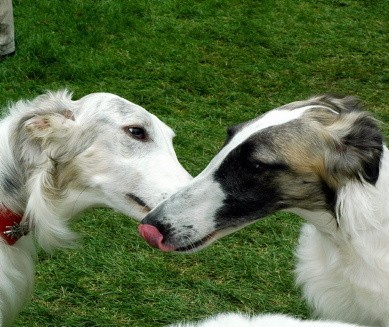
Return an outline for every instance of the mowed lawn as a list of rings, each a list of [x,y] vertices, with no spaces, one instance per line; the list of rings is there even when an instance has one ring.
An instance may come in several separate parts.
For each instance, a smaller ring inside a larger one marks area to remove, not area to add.
[[[76,98],[97,91],[112,92],[141,105],[158,116],[176,131],[175,147],[181,163],[194,175],[200,172],[223,145],[226,127],[252,118],[279,105],[323,93],[358,95],[374,116],[381,120],[384,133],[389,137],[388,52],[388,20],[389,2],[376,0],[310,1],[282,0],[206,0],[202,1],[170,0],[157,1],[149,0],[13,0],[17,48],[16,56],[0,61],[0,106],[5,107],[9,101],[37,96],[46,90],[69,88]],[[96,209],[83,214],[72,224],[82,237],[79,248],[47,254],[39,251],[34,295],[17,320],[14,326],[161,326],[182,320],[196,320],[219,312],[239,311],[251,314],[274,312],[309,318],[309,311],[293,281],[294,251],[302,219],[289,214],[277,214],[223,239],[204,251],[191,255],[165,254],[149,247],[137,234],[137,223],[129,217],[104,209]]]

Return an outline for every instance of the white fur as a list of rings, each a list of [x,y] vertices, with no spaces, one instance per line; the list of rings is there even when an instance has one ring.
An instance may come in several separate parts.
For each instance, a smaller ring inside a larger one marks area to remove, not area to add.
[[[228,313],[226,314],[220,314],[202,321],[195,323],[182,323],[169,326],[172,327],[347,327],[358,326],[355,325],[344,323],[328,321],[323,321],[303,320],[284,315],[276,314],[271,314],[255,316],[252,317],[240,314],[232,313]]]
[[[313,225],[307,224],[303,227],[299,241],[297,252],[298,261],[296,271],[298,284],[302,286],[304,295],[317,314],[325,318],[356,322],[371,326],[389,326],[389,221],[388,217],[389,209],[389,150],[385,147],[381,166],[380,175],[375,187],[367,183],[351,182],[345,185],[340,191],[337,205],[340,212],[340,228],[329,235]]]
[[[115,95],[106,93],[94,93],[74,102],[67,91],[47,94],[30,101],[20,101],[10,107],[9,113],[0,123],[0,205],[20,214],[30,225],[30,234],[19,239],[14,245],[9,245],[0,237],[0,326],[9,325],[30,296],[33,288],[35,247],[33,241],[34,235],[39,245],[48,251],[54,248],[73,246],[76,235],[67,227],[67,221],[81,211],[89,207],[100,206],[109,207],[140,220],[150,209],[190,180],[190,176],[178,162],[172,145],[173,131],[156,117],[140,107]],[[148,139],[140,140],[125,132],[127,126],[144,128]]]

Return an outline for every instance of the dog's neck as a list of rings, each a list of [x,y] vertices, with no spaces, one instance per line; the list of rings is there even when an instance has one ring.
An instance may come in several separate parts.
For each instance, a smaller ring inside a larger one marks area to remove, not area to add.
[[[339,226],[353,235],[358,235],[370,230],[389,226],[389,151],[385,146],[381,162],[379,177],[375,185],[363,182],[355,181],[346,184],[338,193],[337,207]]]
[[[8,117],[0,122],[0,198],[0,232],[1,236],[9,245],[13,245],[19,238],[28,232],[29,228],[26,222],[22,223],[26,202],[26,198],[22,180],[20,180],[20,169],[14,159],[14,155],[10,145],[10,132],[9,124],[10,119]],[[19,233],[19,229],[24,231],[23,233]]]
[[[18,214],[23,215],[26,205],[27,196],[25,186],[26,176],[22,171],[22,167],[15,159],[15,149],[12,148],[10,140],[11,136],[10,124],[12,126],[11,117],[6,117],[5,119],[0,121],[0,196],[0,204],[10,210]]]
[[[380,169],[379,177],[374,186],[366,182],[354,181],[348,181],[337,193],[336,214],[322,211],[318,212],[310,211],[302,209],[295,209],[289,210],[304,218],[311,223],[321,232],[336,242],[348,241],[357,238],[362,238],[366,235],[385,233],[389,234],[389,152],[386,146],[384,146]]]

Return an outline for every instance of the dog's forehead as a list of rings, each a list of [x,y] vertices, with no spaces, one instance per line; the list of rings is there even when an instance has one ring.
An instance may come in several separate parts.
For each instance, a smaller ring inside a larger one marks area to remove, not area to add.
[[[104,109],[110,111],[112,115],[114,115],[121,120],[140,120],[144,124],[152,124],[152,119],[149,114],[145,109],[138,105],[122,98],[118,97],[117,98],[113,98],[106,102],[105,106],[107,107]]]
[[[113,121],[118,124],[135,124],[145,126],[152,125],[155,120],[145,109],[138,105],[116,95],[109,93],[93,93],[81,98],[79,101],[83,110],[83,115],[91,115],[95,118],[99,118],[104,120]]]
[[[116,95],[108,93],[95,93],[87,96],[82,99],[87,107],[94,107],[90,112],[95,112],[94,115],[100,115],[100,121],[104,121],[110,124],[120,125],[124,126],[128,125],[132,125],[146,128],[148,133],[154,139],[153,135],[156,134],[160,137],[156,138],[157,143],[170,144],[172,139],[175,135],[174,131],[156,116],[150,113],[142,107]]]
[[[214,158],[203,172],[205,174],[211,173],[218,168],[223,161],[229,154],[233,150],[246,141],[252,136],[270,128],[274,129],[278,126],[281,126],[295,120],[302,118],[304,114],[314,108],[320,107],[331,110],[331,109],[320,105],[314,104],[304,101],[298,101],[300,102],[295,102],[270,111],[246,123],[237,126],[230,137],[229,141]]]

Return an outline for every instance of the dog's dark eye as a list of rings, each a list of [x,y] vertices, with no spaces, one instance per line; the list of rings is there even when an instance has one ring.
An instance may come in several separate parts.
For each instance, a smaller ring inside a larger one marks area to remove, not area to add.
[[[261,163],[257,161],[253,160],[251,161],[250,159],[249,163],[249,167],[253,170],[258,171],[262,169],[264,165]]]
[[[274,170],[281,171],[286,170],[288,169],[287,165],[281,162],[266,163],[261,161],[251,161],[250,164],[251,169],[257,172],[270,171],[276,171]]]
[[[146,137],[146,133],[144,129],[139,127],[126,127],[125,129],[127,133],[134,137],[135,138],[140,140],[144,140]]]

